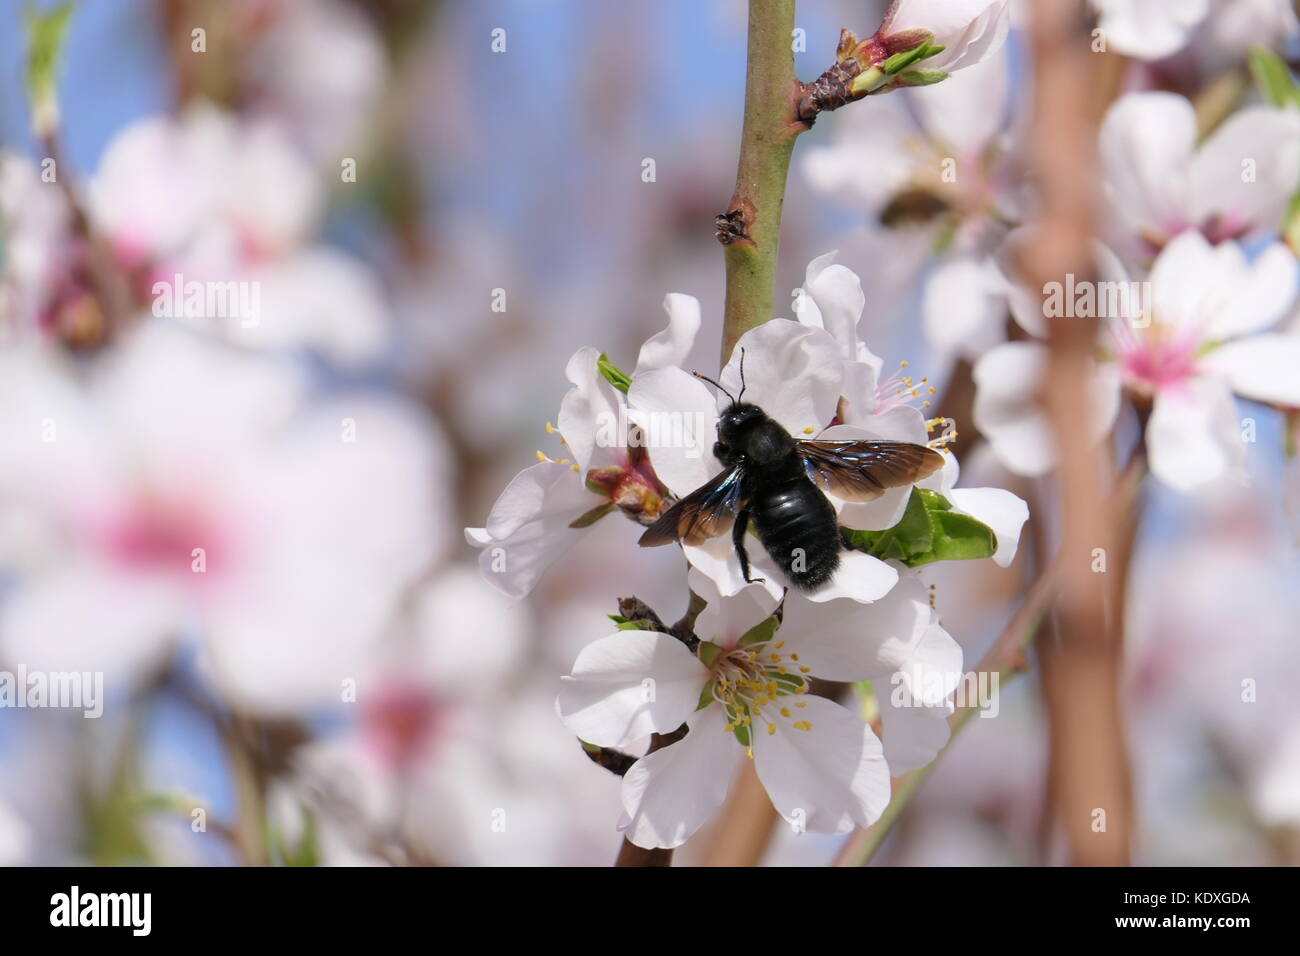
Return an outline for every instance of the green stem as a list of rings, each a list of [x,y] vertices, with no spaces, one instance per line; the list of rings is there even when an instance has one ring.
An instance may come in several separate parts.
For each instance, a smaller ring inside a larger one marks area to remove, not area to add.
[[[726,298],[721,362],[725,364],[740,336],[772,318],[782,210],[787,175],[795,139],[807,126],[799,121],[795,110],[801,87],[795,75],[792,41],[796,0],[751,0],[749,11],[747,69],[743,130],[735,191],[727,211],[728,225],[720,224],[719,239],[724,243],[726,262]]]

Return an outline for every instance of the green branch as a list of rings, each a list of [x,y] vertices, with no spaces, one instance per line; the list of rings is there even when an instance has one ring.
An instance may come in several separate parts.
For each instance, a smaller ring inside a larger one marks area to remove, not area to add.
[[[724,244],[726,261],[726,298],[721,362],[725,364],[740,336],[772,318],[782,210],[787,175],[795,139],[807,126],[799,121],[795,111],[801,88],[795,75],[792,41],[796,0],[751,0],[749,11],[747,67],[743,130],[735,191],[726,213],[717,219],[719,241]]]

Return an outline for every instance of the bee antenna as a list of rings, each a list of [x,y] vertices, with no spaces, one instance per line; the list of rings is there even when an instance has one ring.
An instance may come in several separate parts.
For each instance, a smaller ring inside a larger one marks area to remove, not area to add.
[[[691,373],[696,377],[712,385],[725,395],[734,405],[738,401],[724,388],[716,381],[708,377],[701,374],[696,370]]]
[[[737,403],[742,400],[746,387],[744,371],[745,349],[741,346],[740,353],[740,360],[739,367],[741,383],[741,388],[739,396],[736,400]]]

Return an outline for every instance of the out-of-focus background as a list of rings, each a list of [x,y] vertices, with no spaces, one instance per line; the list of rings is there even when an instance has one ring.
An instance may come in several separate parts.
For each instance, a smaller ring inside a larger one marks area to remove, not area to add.
[[[25,76],[24,4],[2,0],[0,21],[0,672],[102,672],[102,716],[42,706],[0,706],[0,863],[609,864],[618,848],[618,779],[590,761],[554,715],[554,693],[580,647],[607,633],[617,597],[634,593],[672,618],[686,606],[680,566],[670,549],[638,551],[629,522],[607,519],[523,601],[509,601],[482,580],[461,529],[481,524],[498,492],[550,439],[570,354],[592,344],[629,368],[642,341],[663,327],[666,292],[698,296],[705,320],[691,361],[717,369],[724,267],[712,224],[733,189],[744,83],[745,3],[735,0],[611,4],[587,0],[274,0],[77,3],[66,31],[53,133],[37,136]],[[1295,863],[1300,812],[1300,564],[1287,511],[1283,414],[1243,403],[1258,427],[1244,484],[1196,497],[1150,487],[1135,560],[1124,687],[1144,864]],[[1005,52],[972,71],[967,104],[925,105],[938,88],[891,94],[824,117],[799,143],[786,197],[777,306],[786,315],[809,260],[835,249],[867,290],[866,338],[889,367],[905,359],[941,387],[968,376],[981,316],[945,335],[944,315],[985,310],[984,283],[992,249],[1029,200],[1017,156],[1029,75],[1019,7]],[[1025,864],[1054,859],[1042,824],[1045,729],[1034,676],[1006,685],[997,717],[974,720],[934,772],[878,860],[905,864]],[[1032,570],[1030,546],[1009,570],[984,562],[933,573],[945,626],[974,660],[1009,618]],[[984,193],[946,225],[907,213],[907,162],[945,149],[943,115],[976,125]],[[1168,58],[1132,62],[1124,84],[1196,97],[1244,72],[1246,45],[1194,34]],[[795,67],[809,81],[830,63],[841,25],[872,32],[881,3],[801,2]],[[823,190],[818,152],[859,135],[883,156],[880,190]],[[220,318],[159,309],[156,284],[237,280],[258,296]],[[964,421],[963,474],[1038,502],[1047,492],[1005,471]],[[767,863],[826,863],[842,839],[780,829]],[[1253,19],[1248,38],[1286,52],[1296,34],[1280,12],[1275,27]],[[1243,680],[1258,682],[1258,700],[1242,706]]]

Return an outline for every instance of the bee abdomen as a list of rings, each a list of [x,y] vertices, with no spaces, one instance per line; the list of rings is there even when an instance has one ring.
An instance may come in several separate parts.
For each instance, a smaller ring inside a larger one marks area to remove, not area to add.
[[[828,581],[839,566],[841,541],[835,511],[823,494],[808,480],[788,483],[758,495],[751,501],[751,513],[756,530],[767,552],[797,587],[803,590],[813,590]]]

